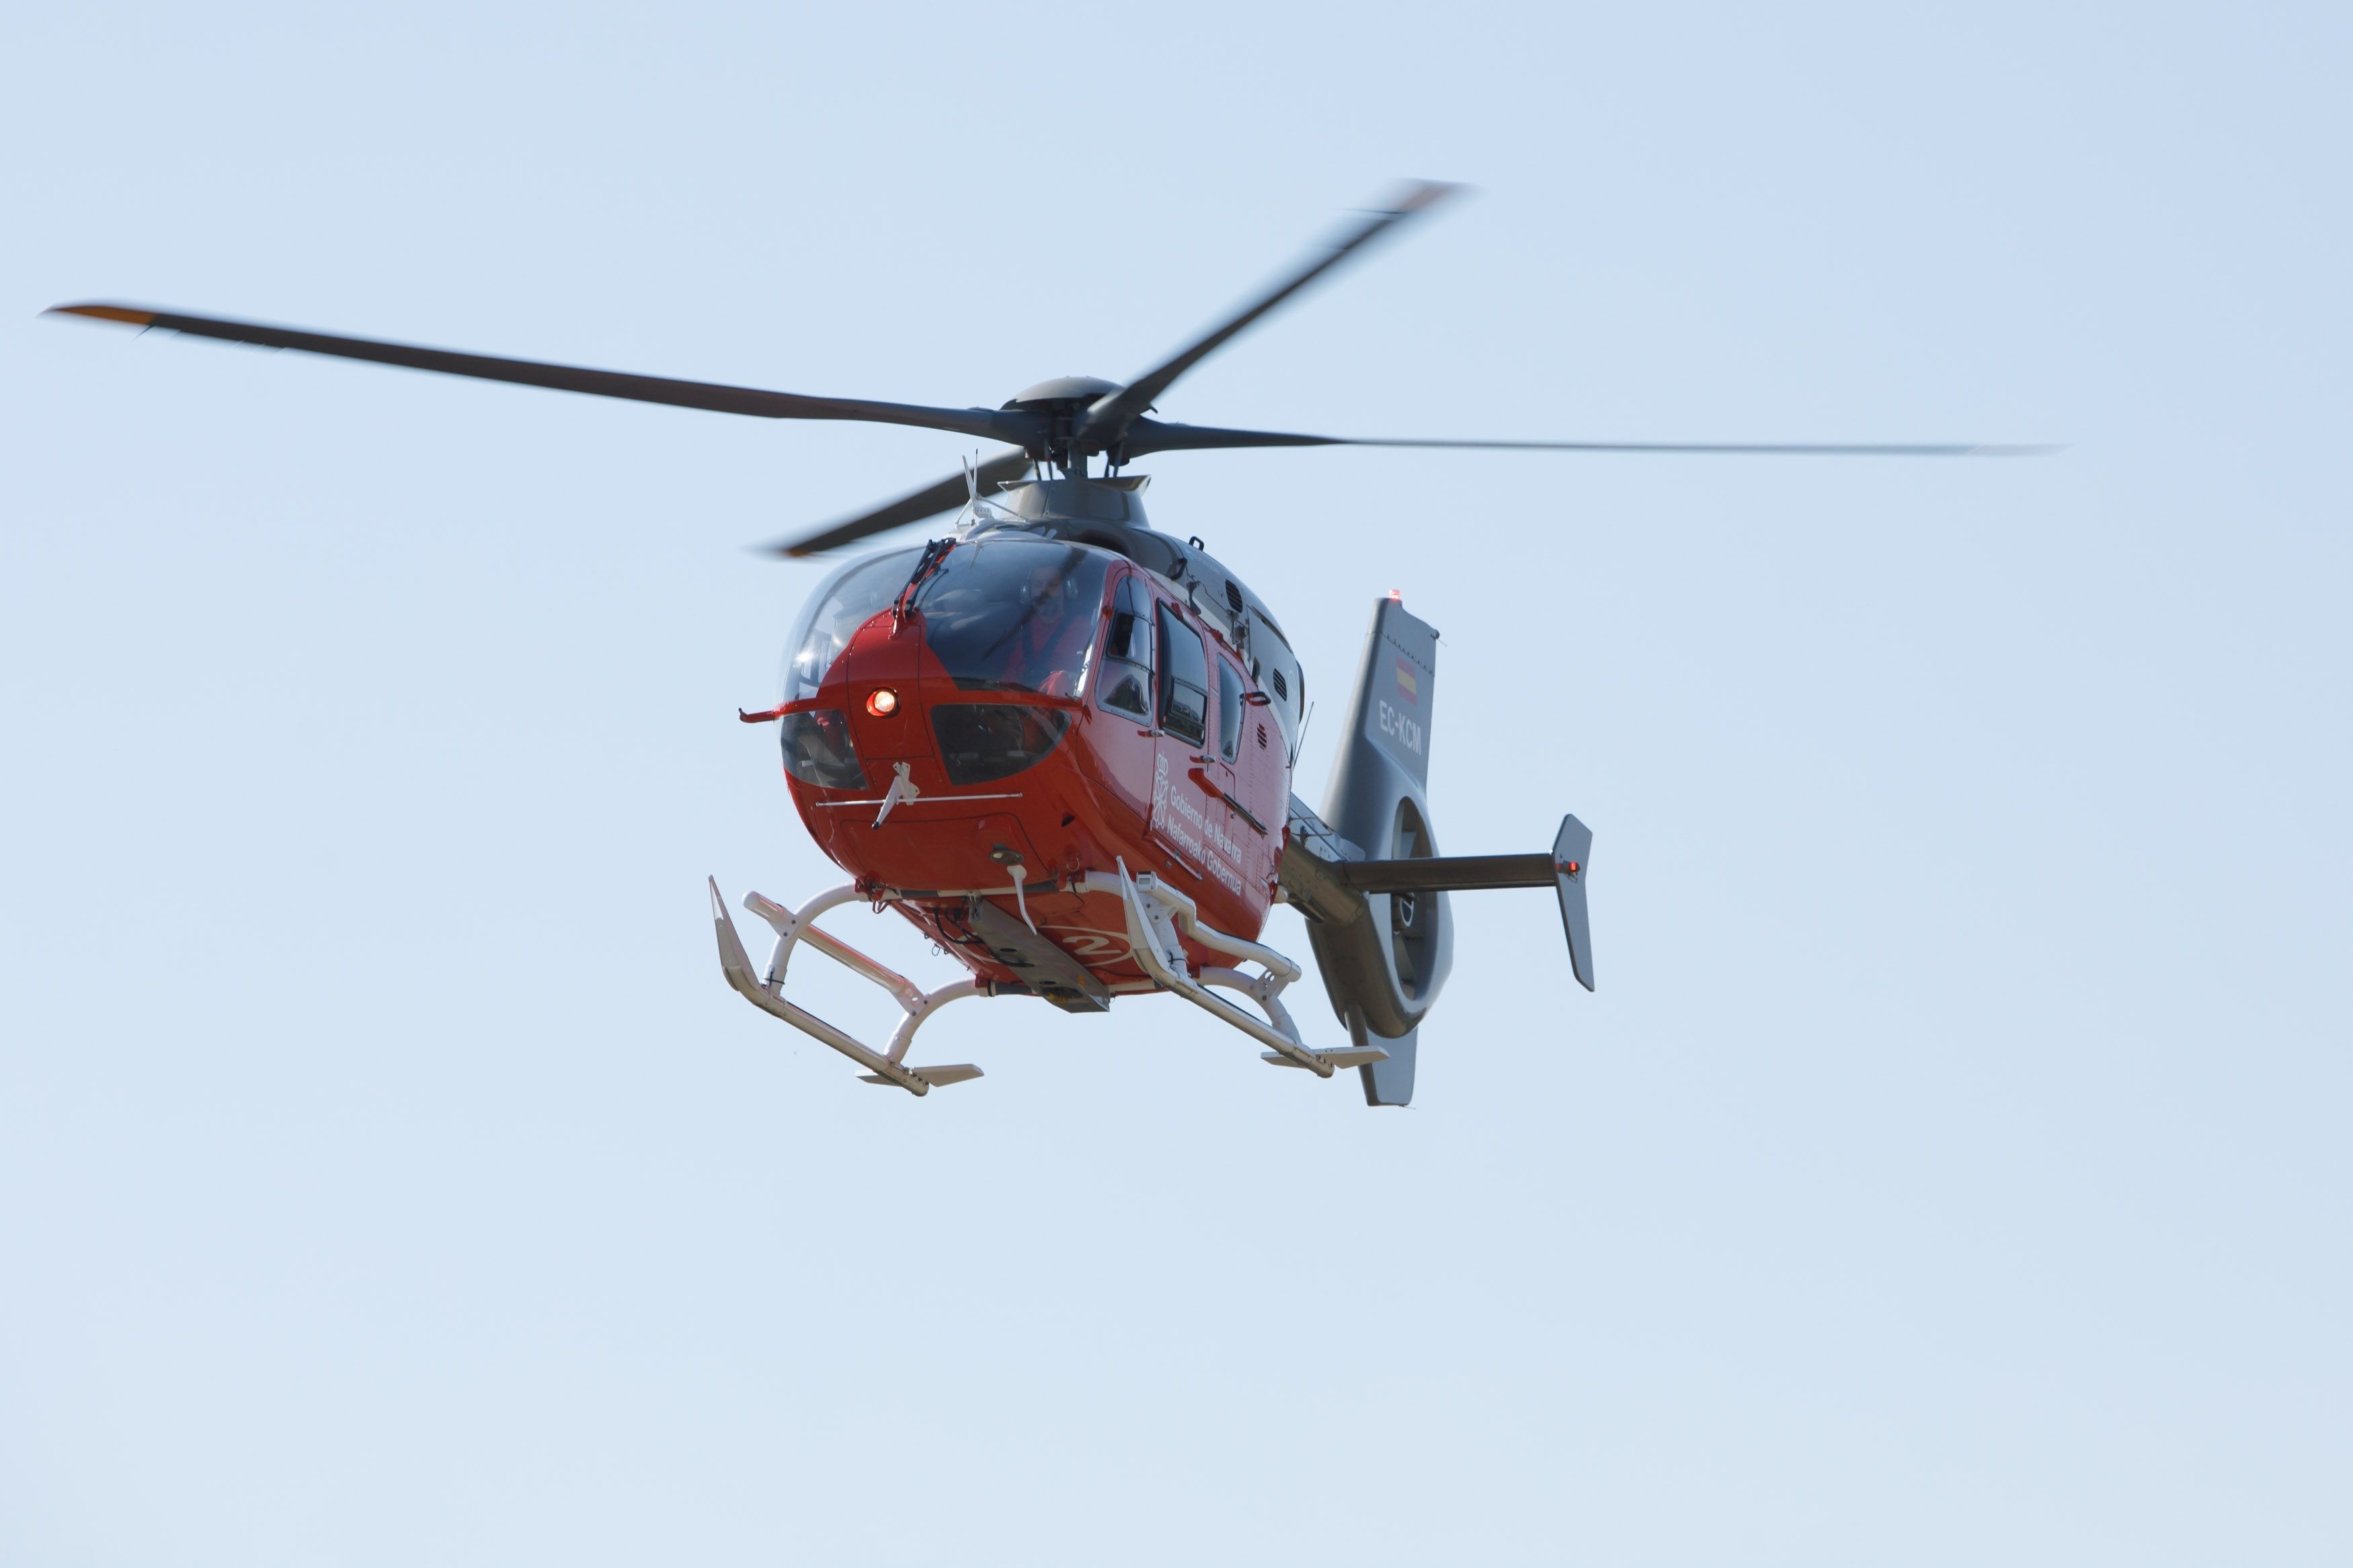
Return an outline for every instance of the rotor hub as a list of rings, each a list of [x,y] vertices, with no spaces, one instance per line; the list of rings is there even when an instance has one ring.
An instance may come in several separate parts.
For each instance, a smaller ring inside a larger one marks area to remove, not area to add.
[[[1030,450],[1032,458],[1050,463],[1072,478],[1086,478],[1086,458],[1107,448],[1098,440],[1089,440],[1084,433],[1089,413],[1102,398],[1123,391],[1121,384],[1096,377],[1071,375],[1051,379],[1027,389],[1004,405],[1003,409],[1039,416],[1044,426]],[[1117,468],[1123,454],[1112,451],[1112,467]]]
[[[1055,378],[1038,384],[1017,395],[1002,405],[1005,409],[1047,409],[1075,403],[1082,405],[1091,405],[1103,395],[1122,390],[1122,384],[1094,377],[1071,375]]]

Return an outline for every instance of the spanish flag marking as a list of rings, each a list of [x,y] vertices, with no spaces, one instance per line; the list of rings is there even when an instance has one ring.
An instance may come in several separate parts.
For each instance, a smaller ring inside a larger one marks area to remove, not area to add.
[[[1398,658],[1395,664],[1396,679],[1398,689],[1408,700],[1418,703],[1418,682],[1415,671],[1407,660]]]

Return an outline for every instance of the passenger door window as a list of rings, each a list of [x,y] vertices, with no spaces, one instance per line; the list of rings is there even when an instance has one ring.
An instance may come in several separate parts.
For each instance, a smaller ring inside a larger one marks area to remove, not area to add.
[[[1208,659],[1200,636],[1179,619],[1172,606],[1162,603],[1158,611],[1160,665],[1159,704],[1161,729],[1198,745],[1205,741],[1208,703]]]

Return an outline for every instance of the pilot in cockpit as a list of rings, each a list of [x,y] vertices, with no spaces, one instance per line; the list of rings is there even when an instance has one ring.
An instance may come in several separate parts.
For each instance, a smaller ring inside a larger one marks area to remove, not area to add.
[[[1024,609],[1008,653],[1008,682],[1049,696],[1075,696],[1083,679],[1095,619],[1079,601],[1080,583],[1062,563],[1046,560],[1034,565],[1021,589]]]

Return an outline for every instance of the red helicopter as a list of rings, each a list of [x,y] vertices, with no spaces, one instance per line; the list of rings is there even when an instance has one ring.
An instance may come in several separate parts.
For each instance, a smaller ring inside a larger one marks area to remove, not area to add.
[[[1030,995],[1070,1012],[1103,1012],[1120,996],[1173,992],[1261,1043],[1266,1061],[1325,1076],[1357,1068],[1368,1104],[1407,1105],[1413,1090],[1418,1034],[1451,969],[1449,893],[1510,887],[1555,889],[1577,981],[1594,986],[1586,888],[1592,834],[1567,816],[1549,853],[1440,857],[1426,795],[1438,634],[1392,595],[1375,605],[1323,812],[1290,793],[1308,709],[1303,668],[1268,605],[1201,546],[1150,529],[1131,462],[1158,452],[1254,447],[1358,446],[1605,451],[1968,455],[2029,448],[1365,439],[1170,424],[1149,411],[1187,370],[1337,265],[1458,188],[1419,182],[1356,219],[1272,287],[1131,384],[1071,376],[1033,385],[999,407],[958,409],[810,396],[505,359],[111,304],[65,304],[56,312],[280,349],[752,416],[899,423],[1004,442],[1009,449],[877,510],[772,549],[806,557],[960,509],[950,535],[851,562],[824,582],[792,628],[782,700],[744,721],[777,724],[789,790],[807,832],[849,879],[792,909],[754,893],[744,902],[776,939],[765,970],[753,964],[713,879],[709,888],[723,974],[745,999],[854,1059],[866,1080],[915,1093],[982,1076],[976,1065],[909,1066],[915,1030],[948,1001]],[[806,942],[890,992],[905,1015],[884,1046],[869,1046],[786,997],[787,961]],[[820,913],[852,903],[897,911],[963,963],[967,977],[928,991],[815,924]],[[1302,967],[1258,940],[1275,902],[1299,909],[1345,1044],[1311,1047],[1280,998]]]

